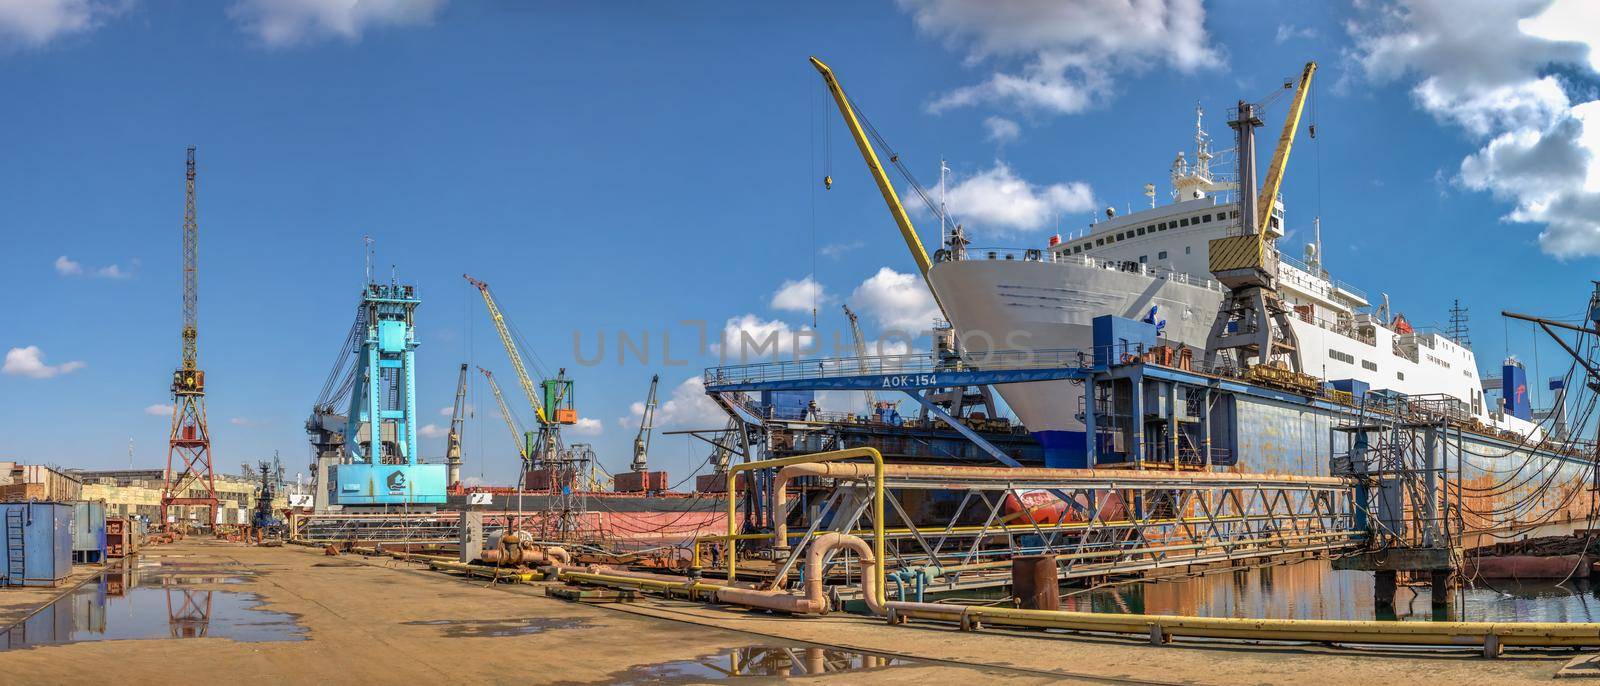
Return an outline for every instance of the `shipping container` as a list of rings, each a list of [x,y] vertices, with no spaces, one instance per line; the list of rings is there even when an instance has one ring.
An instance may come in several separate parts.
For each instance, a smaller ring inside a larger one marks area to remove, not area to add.
[[[0,585],[56,586],[71,573],[74,505],[63,503],[32,502],[28,503],[0,503],[0,528],[3,528],[4,559],[0,561]]]
[[[646,472],[627,472],[618,474],[613,477],[614,489],[617,492],[631,493],[648,491],[653,492],[660,492],[668,489],[668,476],[666,471],[648,471]]]

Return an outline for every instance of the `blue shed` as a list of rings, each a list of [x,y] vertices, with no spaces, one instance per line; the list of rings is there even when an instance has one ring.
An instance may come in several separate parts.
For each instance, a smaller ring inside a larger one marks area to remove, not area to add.
[[[72,538],[73,561],[80,564],[98,564],[104,561],[106,550],[106,505],[103,500],[77,501],[74,506],[74,524]]]
[[[4,559],[0,561],[0,585],[56,586],[71,573],[74,505],[49,502],[12,502],[0,504],[0,527],[3,527]]]

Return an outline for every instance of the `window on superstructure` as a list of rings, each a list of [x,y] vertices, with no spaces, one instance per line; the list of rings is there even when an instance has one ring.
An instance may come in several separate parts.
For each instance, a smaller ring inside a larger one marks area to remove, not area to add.
[[[1210,222],[1212,219],[1212,214],[1201,215],[1200,222]]]
[[[1179,224],[1179,225],[1185,227],[1189,225],[1189,218],[1181,218]]]
[[[1101,238],[1103,239],[1097,239],[1095,244],[1098,246],[1103,246],[1105,241],[1105,239]]]
[[[1185,253],[1186,255],[1191,254],[1191,246],[1185,246]]]
[[[1158,225],[1158,230],[1163,231],[1168,229],[1168,222],[1163,222]]]
[[[1354,364],[1355,360],[1354,356],[1334,349],[1328,349],[1329,358],[1349,364]]]
[[[1146,264],[1148,261],[1148,255],[1140,255],[1139,260],[1140,264]]]
[[[1405,378],[1404,372],[1397,371],[1397,379],[1400,380],[1404,380]]]
[[[1365,369],[1372,371],[1377,371],[1378,367],[1376,363],[1366,360],[1361,360],[1361,366]]]
[[[1139,227],[1137,230],[1137,235],[1143,236],[1146,232],[1146,228],[1144,227]]]
[[[1168,251],[1160,251],[1158,254],[1158,259],[1163,260],[1168,259]]]

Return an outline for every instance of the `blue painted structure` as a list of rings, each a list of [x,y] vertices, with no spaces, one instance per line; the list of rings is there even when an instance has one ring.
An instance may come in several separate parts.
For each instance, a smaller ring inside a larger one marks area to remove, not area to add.
[[[72,560],[74,507],[70,504],[47,502],[0,503],[0,528],[3,528],[4,559],[0,561],[0,585],[15,586],[56,586],[71,573]]]
[[[1530,395],[1528,391],[1525,367],[1513,361],[1508,361],[1502,368],[1502,396],[1504,400],[1504,412],[1508,415],[1531,421],[1532,415]]]
[[[770,390],[761,392],[760,402],[774,418],[796,420],[803,419],[815,398],[815,391]]]
[[[1154,321],[1141,321],[1110,315],[1103,315],[1092,319],[1092,337],[1094,368],[1099,371],[1103,371],[1114,365],[1119,364],[1123,355],[1138,354],[1156,347],[1158,326]],[[1155,316],[1152,311],[1151,318]]]
[[[74,522],[72,538],[72,549],[74,561],[80,564],[96,564],[104,561],[106,549],[106,504],[102,501],[79,501],[74,504]]]
[[[1351,393],[1354,399],[1359,402],[1363,399],[1370,390],[1370,384],[1365,381],[1354,379],[1336,379],[1328,382],[1329,385],[1336,390]]]
[[[415,309],[421,302],[411,285],[369,283],[364,291],[357,321],[363,332],[353,353],[357,355],[356,384],[352,392],[345,436],[349,463],[331,466],[327,487],[331,505],[443,504],[446,500],[446,464],[418,464],[415,374]]]

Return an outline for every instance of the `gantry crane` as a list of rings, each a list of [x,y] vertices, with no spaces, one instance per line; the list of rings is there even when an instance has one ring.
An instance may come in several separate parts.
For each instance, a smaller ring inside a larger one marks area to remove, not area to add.
[[[460,484],[460,470],[462,459],[462,439],[466,409],[466,399],[468,383],[468,363],[462,363],[459,370],[458,381],[451,417],[450,429],[447,438],[446,458],[448,467],[447,480],[448,486],[455,490]]]
[[[1289,321],[1290,311],[1277,292],[1278,258],[1267,242],[1272,229],[1273,212],[1309,89],[1318,65],[1308,61],[1303,70],[1264,182],[1256,196],[1255,128],[1263,124],[1258,114],[1263,105],[1239,100],[1236,116],[1229,124],[1237,136],[1240,233],[1209,241],[1209,268],[1218,281],[1230,289],[1207,337],[1206,362],[1214,364],[1220,355],[1232,352],[1234,364],[1242,369],[1277,362],[1297,373],[1303,372],[1297,338]]]
[[[860,329],[857,315],[846,304],[842,304],[843,310],[848,319],[858,361],[859,371],[864,375],[869,373],[867,358],[867,350],[864,337]],[[877,406],[875,393],[870,390],[865,390],[865,399],[869,415],[875,412]]]
[[[486,379],[507,427],[512,436],[519,457],[526,467],[528,460],[526,452],[525,432],[520,427],[505,400],[501,390],[490,371],[480,366],[479,370]]]
[[[648,453],[652,437],[654,416],[657,405],[657,396],[659,376],[653,374],[642,416],[640,428],[635,440],[631,468],[633,472],[646,472],[648,467]]]
[[[524,451],[524,458],[530,468],[560,460],[561,447],[560,426],[577,423],[577,415],[573,405],[573,382],[565,377],[564,368],[553,378],[542,379],[537,389],[525,366],[523,354],[512,335],[509,327],[487,284],[468,275],[463,275],[481,294],[519,382],[528,398],[539,425],[538,435],[528,441],[529,445]]]
[[[198,231],[196,207],[196,171],[195,148],[190,146],[186,154],[185,210],[182,231],[183,319],[180,367],[172,375],[173,406],[168,457],[161,500],[161,525],[169,528],[173,523],[170,509],[174,506],[206,505],[207,515],[202,524],[208,526],[215,524],[219,513],[205,405],[205,373],[198,367],[197,282],[197,249]]]

